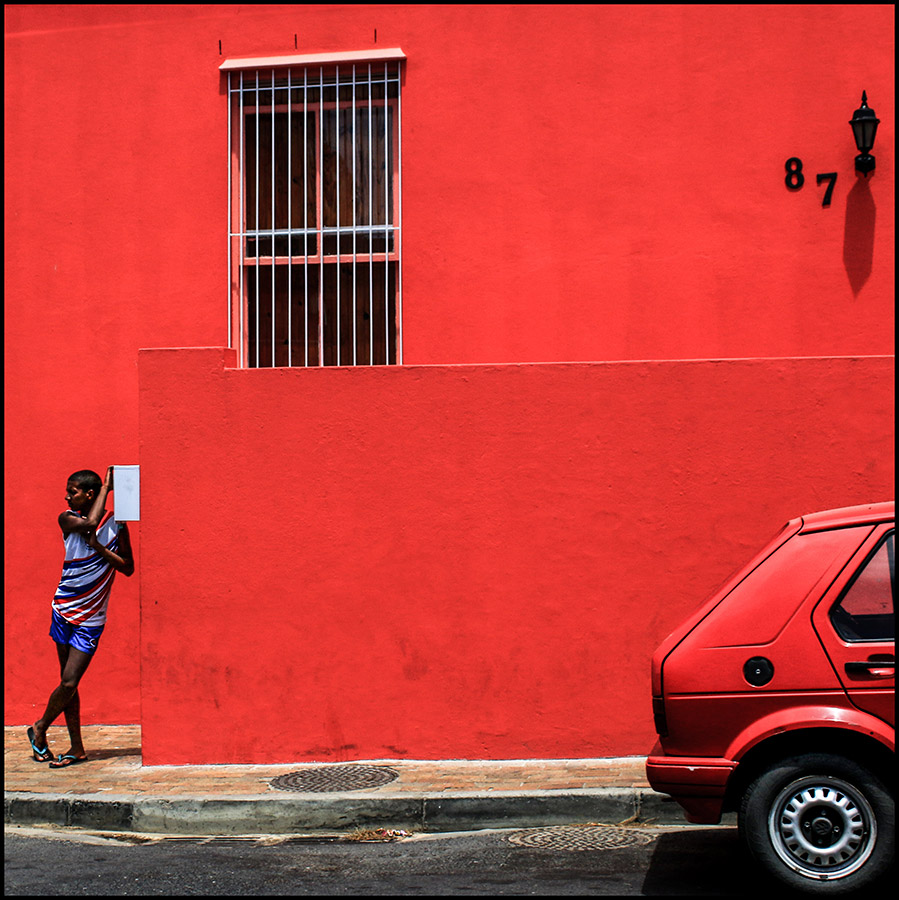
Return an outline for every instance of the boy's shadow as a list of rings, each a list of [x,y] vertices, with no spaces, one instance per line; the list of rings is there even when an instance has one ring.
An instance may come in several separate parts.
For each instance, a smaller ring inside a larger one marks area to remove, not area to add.
[[[140,759],[141,755],[141,747],[114,748],[91,751],[89,754],[90,760],[99,760],[133,756]]]

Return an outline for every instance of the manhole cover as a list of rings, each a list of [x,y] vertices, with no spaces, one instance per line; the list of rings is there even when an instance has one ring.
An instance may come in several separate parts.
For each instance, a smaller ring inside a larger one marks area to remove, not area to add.
[[[280,790],[303,792],[338,792],[371,789],[379,787],[392,781],[398,777],[398,773],[389,767],[354,765],[337,765],[313,767],[275,777],[270,783],[271,787]]]
[[[530,829],[514,832],[507,836],[512,844],[528,848],[564,851],[609,850],[648,843],[655,839],[653,835],[632,829],[607,826],[576,826],[559,826],[542,829]]]

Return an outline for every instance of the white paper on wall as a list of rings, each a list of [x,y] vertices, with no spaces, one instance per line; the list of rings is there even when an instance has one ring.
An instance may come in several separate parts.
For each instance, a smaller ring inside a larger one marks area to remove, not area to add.
[[[113,488],[114,514],[117,522],[128,521],[138,521],[140,517],[140,467],[136,465],[114,465]]]

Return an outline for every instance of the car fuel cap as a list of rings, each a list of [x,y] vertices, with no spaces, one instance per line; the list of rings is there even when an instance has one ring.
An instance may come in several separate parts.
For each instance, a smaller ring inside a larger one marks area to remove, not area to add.
[[[768,659],[764,657],[752,657],[743,665],[743,674],[746,681],[753,686],[762,686],[771,681],[774,673],[774,667],[772,662]]]

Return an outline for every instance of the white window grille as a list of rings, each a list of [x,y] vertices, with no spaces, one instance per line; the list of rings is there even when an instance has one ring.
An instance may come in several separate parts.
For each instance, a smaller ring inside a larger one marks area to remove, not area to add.
[[[228,70],[230,171],[229,176],[230,235],[229,242],[229,346],[236,346],[240,365],[247,367],[402,364],[400,104],[402,51],[377,51],[363,60],[298,57],[285,66],[283,60],[231,60],[220,68]]]

